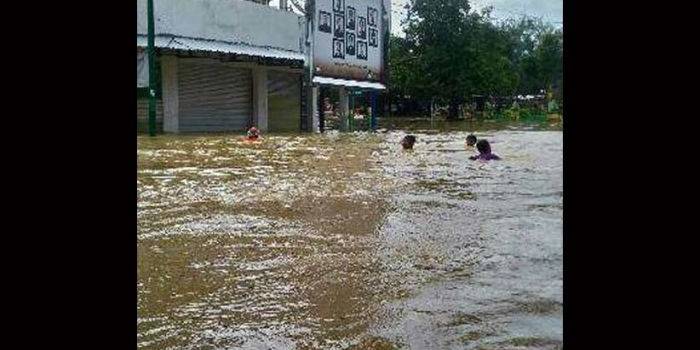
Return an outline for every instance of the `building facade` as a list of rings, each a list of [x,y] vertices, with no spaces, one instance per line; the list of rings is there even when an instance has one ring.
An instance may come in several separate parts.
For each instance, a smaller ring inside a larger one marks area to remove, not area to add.
[[[305,18],[297,14],[251,1],[233,0],[154,0],[154,27],[156,55],[156,74],[159,84],[156,89],[157,105],[156,122],[158,131],[170,133],[197,132],[237,132],[255,126],[264,131],[278,132],[299,131],[301,126],[303,69],[305,60]],[[147,0],[137,0],[137,117],[139,128],[146,130],[148,105],[148,57],[145,52],[147,45]]]

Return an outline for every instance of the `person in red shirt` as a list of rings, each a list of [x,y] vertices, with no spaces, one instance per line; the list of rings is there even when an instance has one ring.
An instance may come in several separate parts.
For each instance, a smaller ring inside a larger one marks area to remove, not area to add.
[[[260,134],[259,130],[255,127],[251,127],[247,132],[246,140],[251,141],[255,141],[259,139],[260,135]]]

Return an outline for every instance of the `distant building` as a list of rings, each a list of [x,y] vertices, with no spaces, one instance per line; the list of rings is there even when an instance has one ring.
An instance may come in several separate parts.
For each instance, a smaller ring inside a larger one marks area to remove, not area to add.
[[[157,128],[165,132],[217,132],[242,131],[253,125],[264,131],[298,131],[301,124],[301,97],[302,75],[305,57],[304,42],[305,19],[300,15],[268,6],[269,0],[154,0],[156,62],[159,85],[157,89]],[[148,105],[147,90],[148,85],[147,42],[147,0],[137,0],[137,117],[139,128],[146,129]]]

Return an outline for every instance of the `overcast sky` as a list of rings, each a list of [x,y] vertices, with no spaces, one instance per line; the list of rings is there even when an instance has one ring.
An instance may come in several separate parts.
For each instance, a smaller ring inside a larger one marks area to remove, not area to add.
[[[548,22],[557,27],[563,26],[563,0],[471,0],[472,8],[479,9],[489,5],[494,6],[493,16],[497,19],[503,19],[511,17],[517,18],[524,14],[538,17],[542,17],[544,21]],[[402,35],[401,20],[405,17],[406,11],[403,7],[409,0],[391,0],[392,6],[392,33]],[[272,0],[270,4],[273,6],[278,6],[280,0]],[[304,0],[300,0],[299,3],[304,3]]]
[[[498,19],[503,19],[511,17],[517,18],[524,14],[538,17],[542,17],[544,21],[548,22],[557,27],[563,27],[563,0],[474,0],[470,1],[474,9],[480,9],[489,5],[494,7],[493,16]],[[392,34],[401,34],[401,20],[405,18],[406,10],[402,8],[409,0],[391,0],[392,4]]]

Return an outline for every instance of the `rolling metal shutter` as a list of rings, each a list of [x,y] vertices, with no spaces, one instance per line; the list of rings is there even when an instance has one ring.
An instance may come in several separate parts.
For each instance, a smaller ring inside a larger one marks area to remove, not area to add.
[[[250,69],[237,68],[225,63],[213,60],[181,59],[178,67],[179,81],[179,129],[183,132],[209,132],[240,131],[245,130],[251,120],[252,110],[252,74]]]
[[[268,73],[268,127],[270,132],[296,132],[300,130],[301,96],[301,75],[298,73],[290,73],[271,70]]]
[[[137,132],[144,132],[148,131],[148,98],[137,98]],[[156,132],[162,132],[163,126],[163,103],[162,99],[156,99]]]

